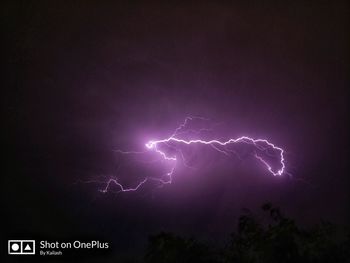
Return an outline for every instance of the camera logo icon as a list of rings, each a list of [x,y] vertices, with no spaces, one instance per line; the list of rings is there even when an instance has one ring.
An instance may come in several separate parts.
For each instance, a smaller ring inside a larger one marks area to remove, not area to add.
[[[8,240],[8,254],[19,255],[34,255],[35,253],[35,240]]]

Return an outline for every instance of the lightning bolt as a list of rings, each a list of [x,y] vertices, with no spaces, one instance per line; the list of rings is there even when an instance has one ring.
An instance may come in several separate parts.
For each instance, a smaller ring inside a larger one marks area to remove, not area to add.
[[[209,121],[209,119],[198,117],[187,117],[182,124],[180,124],[168,138],[156,140],[151,140],[145,143],[146,150],[141,152],[115,150],[121,154],[129,154],[133,155],[144,154],[151,151],[157,154],[160,160],[172,163],[170,170],[163,175],[163,178],[153,177],[146,177],[135,186],[133,187],[126,187],[121,184],[117,178],[110,178],[105,183],[105,187],[99,191],[106,193],[110,189],[111,185],[116,185],[120,190],[117,192],[132,192],[136,191],[149,181],[157,182],[161,186],[172,183],[173,177],[177,162],[181,161],[185,167],[189,167],[186,163],[185,157],[181,148],[181,147],[191,145],[207,145],[219,153],[229,156],[234,153],[240,159],[240,155],[229,147],[239,144],[245,144],[253,146],[253,156],[266,168],[268,172],[274,176],[280,176],[285,173],[285,168],[284,150],[265,139],[256,139],[246,136],[242,136],[238,138],[231,138],[227,140],[211,139],[212,140],[198,139],[185,139],[180,137],[185,135],[190,136],[196,135],[195,136],[200,137],[202,133],[213,131],[209,128],[193,129],[189,127],[191,122],[196,120],[205,121]],[[262,155],[278,158],[278,168],[273,168],[273,165]],[[162,149],[164,148],[172,150],[170,152]],[[263,155],[258,153],[258,152],[263,153]]]

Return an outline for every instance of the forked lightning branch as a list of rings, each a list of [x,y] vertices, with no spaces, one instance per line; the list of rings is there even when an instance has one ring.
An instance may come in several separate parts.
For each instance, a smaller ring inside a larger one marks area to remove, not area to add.
[[[134,155],[138,156],[152,152],[156,154],[161,162],[166,162],[170,163],[169,170],[160,177],[156,176],[145,176],[133,186],[126,186],[119,181],[117,177],[112,177],[104,182],[105,187],[99,190],[104,193],[108,192],[113,185],[119,188],[118,192],[133,192],[139,190],[141,186],[150,181],[156,182],[162,186],[167,184],[171,184],[173,180],[173,175],[175,174],[178,162],[182,162],[184,166],[189,167],[183,149],[185,147],[192,147],[196,145],[200,145],[209,147],[218,153],[228,157],[235,156],[241,159],[240,154],[233,148],[239,146],[248,146],[253,149],[251,154],[257,162],[263,165],[267,172],[274,176],[280,176],[287,173],[285,164],[284,149],[263,138],[254,138],[247,136],[243,136],[236,138],[230,138],[223,140],[214,135],[212,139],[204,139],[203,133],[214,130],[204,127],[190,127],[196,121],[208,121],[210,120],[202,117],[187,117],[182,124],[177,127],[169,137],[161,139],[152,139],[145,142],[144,146],[146,150],[138,152],[136,151],[129,151],[115,150],[122,155]],[[97,182],[92,180],[91,182]]]

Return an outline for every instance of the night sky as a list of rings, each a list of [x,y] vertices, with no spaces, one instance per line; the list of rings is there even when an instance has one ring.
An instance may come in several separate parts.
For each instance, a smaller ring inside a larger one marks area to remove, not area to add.
[[[1,91],[3,160],[5,167],[1,173],[1,193],[4,240],[22,237],[52,239],[90,238],[106,240],[112,243],[110,258],[124,253],[141,253],[149,235],[164,230],[215,241],[224,241],[235,227],[242,208],[257,209],[267,200],[281,207],[284,212],[306,226],[324,219],[342,225],[350,221],[349,211],[348,132],[348,108],[346,90],[349,85],[349,6],[343,1],[319,1],[282,4],[272,1],[234,4],[209,2],[173,4],[155,3],[134,4],[91,1],[9,1],[1,6],[1,22],[4,26],[2,41],[5,65]],[[266,138],[286,150],[286,163],[291,176],[274,177],[250,159],[243,162],[228,161],[223,164],[206,159],[196,172],[181,168],[175,176],[172,184],[159,188],[149,185],[136,194],[99,193],[101,185],[85,182],[99,176],[116,175],[119,161],[114,149],[140,150],[149,139],[170,135],[187,115],[204,116],[222,124],[218,128],[221,137],[235,137],[243,135]]]

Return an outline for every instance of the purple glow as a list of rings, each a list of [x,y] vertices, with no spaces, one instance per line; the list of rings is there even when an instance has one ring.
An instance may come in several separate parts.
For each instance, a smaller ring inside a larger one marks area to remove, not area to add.
[[[208,121],[210,120],[200,117],[187,117],[183,123],[177,127],[172,135],[168,138],[148,141],[145,145],[147,152],[123,151],[119,150],[115,151],[124,154],[144,154],[151,151],[155,152],[161,160],[173,163],[171,167],[165,175],[168,179],[166,180],[151,176],[145,178],[134,187],[125,187],[115,178],[111,178],[107,181],[105,187],[100,191],[104,193],[108,192],[110,185],[113,184],[120,188],[120,192],[129,192],[136,191],[144,184],[149,181],[156,181],[162,186],[166,184],[171,184],[178,159],[183,162],[184,166],[189,167],[186,163],[186,159],[180,146],[187,145],[208,145],[217,152],[230,156],[230,154],[234,154],[239,158],[240,158],[239,154],[228,147],[237,144],[245,144],[253,146],[254,150],[253,156],[267,168],[268,172],[275,176],[281,176],[285,171],[285,167],[284,150],[265,139],[254,139],[247,136],[242,136],[235,139],[231,138],[227,140],[212,139],[208,140],[202,139],[185,139],[179,138],[179,136],[193,134],[200,137],[203,132],[213,131],[207,128],[193,129],[188,128],[190,122],[194,120],[201,120]],[[270,157],[278,157],[278,168],[273,168],[269,162],[256,152],[259,151]],[[161,149],[164,145],[168,149],[172,150],[173,154]],[[179,155],[181,158],[177,159]]]

